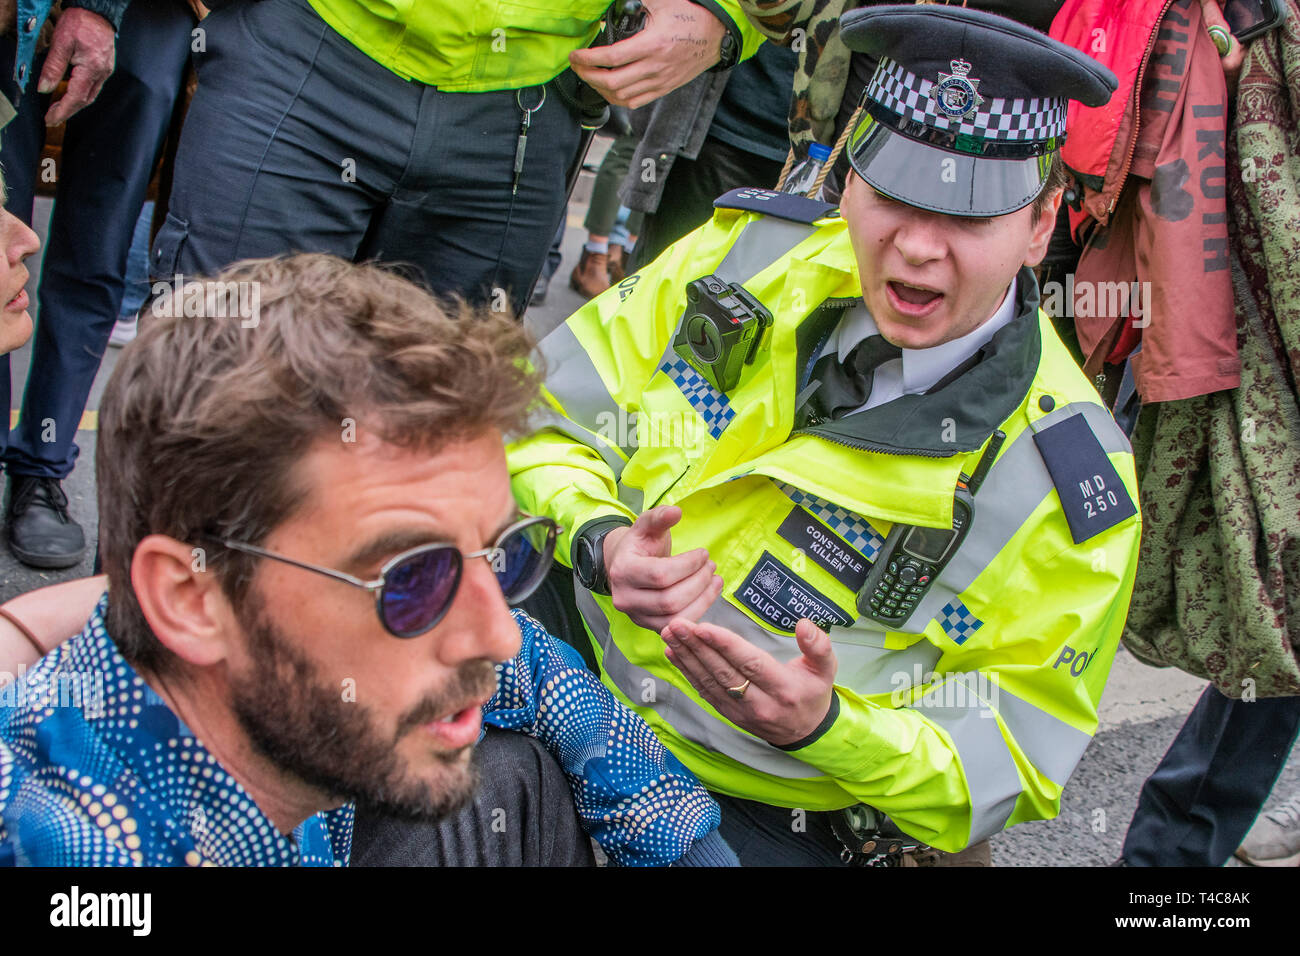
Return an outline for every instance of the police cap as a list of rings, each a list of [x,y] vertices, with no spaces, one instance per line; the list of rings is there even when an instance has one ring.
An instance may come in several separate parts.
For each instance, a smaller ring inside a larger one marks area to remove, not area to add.
[[[915,207],[958,216],[989,217],[1010,213],[1031,203],[1043,191],[1053,156],[1064,143],[1067,109],[1070,98],[1092,107],[1106,104],[1117,85],[1114,74],[1088,56],[1015,21],[982,11],[940,4],[877,6],[850,11],[841,18],[841,36],[849,49],[880,57],[879,66],[863,95],[863,111],[846,147],[856,173],[880,193]]]

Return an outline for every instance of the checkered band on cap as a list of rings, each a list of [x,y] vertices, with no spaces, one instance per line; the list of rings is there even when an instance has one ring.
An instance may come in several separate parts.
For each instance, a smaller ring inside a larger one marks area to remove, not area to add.
[[[1025,144],[1037,143],[1064,136],[1068,100],[1062,98],[1011,99],[999,97],[984,97],[974,111],[961,116],[949,116],[941,110],[932,92],[941,81],[919,77],[888,57],[883,57],[867,91],[867,97],[899,116],[906,123],[919,124],[927,128],[984,140],[992,143]],[[957,82],[971,81],[977,86],[978,78],[959,75]]]

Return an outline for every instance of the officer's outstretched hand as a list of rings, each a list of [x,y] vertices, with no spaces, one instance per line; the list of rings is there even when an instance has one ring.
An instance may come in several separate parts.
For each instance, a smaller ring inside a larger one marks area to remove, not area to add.
[[[682,518],[681,509],[675,506],[661,506],[643,512],[631,527],[615,529],[606,535],[603,542],[604,560],[614,606],[640,626],[658,632],[677,616],[693,621],[699,618],[721,592],[723,581],[713,573],[716,567],[703,548],[672,556],[670,528]]]
[[[570,55],[570,64],[576,74],[614,105],[639,108],[684,85],[719,61],[722,37],[728,32],[722,22],[704,6],[688,0],[644,0],[647,16],[645,26],[638,33],[615,44],[575,50]]]
[[[782,747],[802,740],[817,730],[830,711],[837,664],[829,636],[806,617],[796,624],[796,642],[803,655],[783,664],[732,631],[714,624],[675,619],[661,632],[668,660],[681,671],[705,700],[730,722],[772,744]]]

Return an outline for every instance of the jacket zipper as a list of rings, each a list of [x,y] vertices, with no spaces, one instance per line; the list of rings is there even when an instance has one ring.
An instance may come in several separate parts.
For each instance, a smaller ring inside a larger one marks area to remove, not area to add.
[[[1117,183],[1117,187],[1107,213],[1108,216],[1113,213],[1119,199],[1136,151],[1141,120],[1140,101],[1145,70],[1157,39],[1161,24],[1167,12],[1175,0],[1166,0],[1155,23],[1140,65],[1133,94],[1134,110],[1134,127],[1127,156]]]
[[[895,446],[888,446],[866,441],[828,435],[808,428],[793,430],[790,436],[801,435],[807,435],[857,450],[863,450],[886,454],[904,456],[915,456],[931,458],[949,458],[962,452],[955,452],[947,454],[927,449],[900,448]]]

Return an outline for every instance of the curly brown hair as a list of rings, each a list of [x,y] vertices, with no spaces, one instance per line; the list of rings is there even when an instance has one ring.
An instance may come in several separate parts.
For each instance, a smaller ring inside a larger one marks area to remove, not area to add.
[[[145,669],[166,669],[169,655],[149,629],[130,586],[130,570],[137,543],[153,532],[206,547],[205,534],[259,544],[301,504],[290,472],[316,440],[340,436],[349,419],[395,446],[433,450],[494,428],[508,436],[521,430],[539,389],[538,373],[527,364],[530,339],[513,317],[435,299],[429,292],[378,266],[353,264],[332,256],[312,254],[241,262],[203,285],[185,285],[183,303],[169,290],[146,313],[139,338],[124,351],[100,402],[97,468],[101,560],[110,582],[109,630],[126,659]],[[232,604],[245,597],[256,559],[225,550],[212,568]],[[255,317],[243,313],[250,299],[258,307]]]

